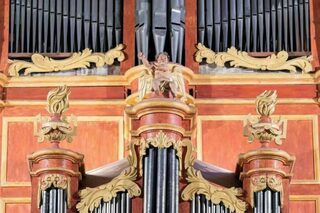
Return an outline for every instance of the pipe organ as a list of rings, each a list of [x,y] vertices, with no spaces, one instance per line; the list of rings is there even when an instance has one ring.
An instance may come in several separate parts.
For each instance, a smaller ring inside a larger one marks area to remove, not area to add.
[[[310,52],[310,35],[309,0],[217,0],[198,0],[197,20],[198,26],[198,41],[216,52],[225,52],[231,45],[240,50],[250,52],[274,52],[284,50],[290,52],[306,53]]]
[[[86,48],[90,48],[95,52],[105,52],[118,44],[122,43],[122,30],[123,0],[94,0],[90,1],[84,0],[54,0],[50,1],[44,0],[10,0],[10,6],[9,53],[69,53],[78,52]],[[20,54],[22,58],[25,55]],[[20,55],[14,54],[15,57]]]

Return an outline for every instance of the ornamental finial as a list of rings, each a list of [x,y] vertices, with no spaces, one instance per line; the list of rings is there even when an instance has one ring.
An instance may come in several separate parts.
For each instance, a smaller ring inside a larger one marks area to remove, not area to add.
[[[280,119],[277,121],[272,120],[270,116],[274,113],[277,100],[277,92],[273,90],[267,90],[257,96],[256,101],[256,110],[260,117],[253,117],[249,114],[244,123],[244,136],[248,137],[249,144],[255,140],[259,140],[262,145],[261,147],[264,148],[268,147],[270,142],[274,141],[278,145],[282,145],[282,139],[285,138],[285,126],[286,126],[284,121]]]
[[[34,129],[35,127],[34,133],[38,138],[38,142],[40,143],[46,140],[50,141],[56,148],[59,147],[59,143],[63,140],[67,140],[67,142],[71,142],[73,137],[76,132],[77,123],[75,118],[73,115],[66,117],[62,115],[69,107],[69,102],[68,97],[70,93],[69,88],[65,85],[49,91],[47,98],[47,110],[50,114],[50,117],[42,117],[39,114],[36,119]],[[39,130],[38,126],[41,126]]]
[[[70,93],[70,92],[69,88],[65,85],[63,86],[57,87],[57,88],[50,91],[49,92],[47,96],[47,102],[48,106],[47,107],[47,111],[51,114],[61,114],[66,111],[69,107],[69,102],[68,97]]]

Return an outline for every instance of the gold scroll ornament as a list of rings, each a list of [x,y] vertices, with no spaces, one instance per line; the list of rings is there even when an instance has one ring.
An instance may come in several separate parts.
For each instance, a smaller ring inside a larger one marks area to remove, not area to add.
[[[67,196],[67,204],[69,209],[71,206],[71,199],[70,182],[70,178],[60,174],[48,174],[44,176],[43,176],[39,182],[38,193],[38,208],[40,208],[41,198],[41,192],[46,190],[50,188],[51,187],[53,187],[61,189],[66,190]]]
[[[282,179],[273,175],[269,175],[263,174],[265,175],[256,176],[252,178],[251,177],[250,186],[250,197],[251,195],[250,204],[253,208],[254,206],[254,193],[257,192],[262,191],[268,187],[269,188],[273,191],[278,192],[280,193],[281,207],[283,206],[283,188]]]
[[[56,60],[40,54],[36,53],[31,56],[31,62],[19,60],[10,61],[9,72],[9,76],[19,76],[19,72],[24,69],[24,75],[29,75],[32,73],[42,73],[51,72],[66,71],[74,69],[83,68],[88,68],[91,64],[95,64],[97,68],[106,65],[112,65],[116,59],[120,62],[125,59],[124,51],[123,53],[124,45],[120,44],[114,48],[105,53],[92,53],[92,50],[87,48],[82,51],[83,52],[75,53],[70,57],[65,59],[60,60]]]
[[[222,52],[216,53],[199,42],[196,46],[197,50],[195,54],[195,61],[200,63],[205,59],[206,63],[211,64],[215,64],[222,67],[229,61],[231,67],[239,67],[267,71],[278,71],[285,70],[295,73],[299,69],[304,73],[308,73],[313,71],[311,63],[312,58],[311,56],[307,57],[307,56],[298,57],[293,59],[289,59],[289,54],[285,51],[281,51],[276,54],[271,54],[270,56],[263,58],[256,58],[251,56],[246,52],[242,51],[238,51],[235,47],[228,48],[227,52]]]
[[[181,196],[183,200],[190,200],[195,199],[195,194],[200,194],[204,195],[206,199],[210,201],[214,204],[219,204],[222,202],[225,206],[225,207],[229,208],[231,212],[239,213],[243,213],[246,211],[247,207],[246,203],[237,197],[244,195],[242,189],[233,187],[231,188],[225,188],[221,187],[211,184],[206,180],[203,177],[200,171],[196,171],[192,166],[187,171],[187,180],[189,183],[183,191]]]

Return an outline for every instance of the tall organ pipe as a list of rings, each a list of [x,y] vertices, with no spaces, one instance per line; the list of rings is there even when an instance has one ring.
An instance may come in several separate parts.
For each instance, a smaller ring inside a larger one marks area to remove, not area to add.
[[[147,155],[143,158],[144,166],[143,164],[144,172],[144,213],[164,212],[173,213],[179,213],[179,162],[176,156],[176,150],[171,147],[169,148],[155,148],[151,146],[147,151]]]
[[[280,194],[279,192],[275,192],[269,189],[265,189],[264,191],[255,192],[254,195],[254,205],[253,212],[256,213],[279,213],[281,212],[280,208],[281,210],[280,197],[279,199]]]

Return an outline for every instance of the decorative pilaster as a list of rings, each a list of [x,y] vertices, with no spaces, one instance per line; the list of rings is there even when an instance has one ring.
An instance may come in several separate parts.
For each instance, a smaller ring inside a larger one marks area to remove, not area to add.
[[[47,197],[58,203],[56,208],[61,208],[61,212],[67,209],[67,213],[75,212],[75,207],[77,200],[78,184],[82,177],[83,161],[84,155],[62,148],[59,145],[62,140],[66,140],[71,143],[72,137],[76,131],[76,123],[74,119],[66,118],[61,114],[68,109],[68,99],[69,91],[67,87],[63,86],[49,92],[48,97],[48,104],[47,109],[51,116],[42,118],[39,115],[35,124],[35,135],[39,137],[37,141],[42,142],[46,140],[51,143],[51,147],[49,148],[37,151],[28,156],[32,190],[32,199],[31,204],[32,212],[40,212],[40,209],[45,208],[52,208],[46,202]],[[50,189],[58,190],[50,195],[49,193]],[[38,131],[38,126],[39,122],[41,126]],[[64,204],[60,203],[61,200]],[[50,198],[52,196],[56,198]]]
[[[238,163],[240,175],[240,179],[243,183],[243,187],[246,200],[251,205],[250,212],[255,208],[259,208],[257,200],[268,199],[262,196],[269,196],[271,199],[271,193],[275,193],[275,196],[270,203],[275,201],[274,206],[278,205],[277,208],[281,208],[281,212],[285,213],[289,212],[289,208],[288,204],[289,200],[289,184],[291,179],[295,157],[290,155],[284,151],[270,147],[270,143],[274,142],[278,145],[282,144],[281,140],[285,138],[286,122],[280,119],[276,121],[270,117],[275,110],[276,100],[277,96],[276,91],[265,91],[256,98],[256,108],[259,118],[253,117],[249,115],[244,126],[244,135],[248,137],[249,144],[250,143],[257,139],[261,143],[261,147],[246,153],[240,154]],[[261,197],[259,198],[254,199],[256,195]],[[269,193],[265,191],[269,189]]]

